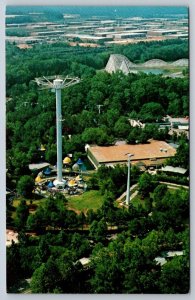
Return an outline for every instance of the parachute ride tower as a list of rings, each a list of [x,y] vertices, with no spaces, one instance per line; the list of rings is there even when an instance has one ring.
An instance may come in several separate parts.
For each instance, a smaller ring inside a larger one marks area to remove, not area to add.
[[[42,76],[44,77],[35,78],[35,82],[41,87],[40,90],[49,89],[56,93],[56,125],[57,147],[57,177],[53,182],[56,187],[64,187],[65,183],[62,176],[62,128],[61,121],[62,123],[61,104],[61,90],[73,85],[74,85],[80,82],[80,79],[77,77],[73,77],[65,76],[67,77],[57,76],[52,76],[46,77]]]

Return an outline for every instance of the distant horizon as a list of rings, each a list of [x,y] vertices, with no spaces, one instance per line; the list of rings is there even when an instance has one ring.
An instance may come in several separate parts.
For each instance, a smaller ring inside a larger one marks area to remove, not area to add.
[[[44,12],[46,13],[51,11],[54,13],[65,13],[80,14],[81,17],[85,17],[93,15],[105,17],[105,16],[114,17],[155,17],[177,16],[182,15],[188,17],[188,7],[186,6],[131,6],[133,5],[117,6],[112,5],[110,6],[107,5],[103,6],[81,6],[83,5],[77,6],[72,6],[68,5],[68,6],[64,5],[64,6],[59,5],[55,6],[43,6],[45,5],[37,6],[9,6],[9,4],[6,8],[6,14],[10,14],[22,12],[22,13],[35,12]]]

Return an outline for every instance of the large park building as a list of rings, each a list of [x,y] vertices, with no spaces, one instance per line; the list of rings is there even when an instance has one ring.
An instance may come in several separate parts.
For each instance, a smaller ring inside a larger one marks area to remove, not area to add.
[[[89,159],[96,169],[102,165],[111,166],[118,164],[127,164],[128,153],[133,154],[131,158],[131,163],[140,166],[150,167],[153,166],[159,166],[163,164],[167,159],[175,155],[176,149],[164,141],[151,140],[145,144],[138,144],[134,145],[126,144],[121,144],[110,146],[86,145],[86,149],[87,155]]]

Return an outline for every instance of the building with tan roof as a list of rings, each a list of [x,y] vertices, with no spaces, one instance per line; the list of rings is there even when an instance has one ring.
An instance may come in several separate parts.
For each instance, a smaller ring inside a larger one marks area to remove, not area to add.
[[[134,155],[131,158],[131,163],[137,165],[149,167],[153,166],[162,165],[165,161],[167,159],[175,155],[176,149],[164,141],[150,140],[147,144],[138,144],[134,145],[126,144],[121,144],[110,146],[86,145],[85,150],[86,148],[87,155],[89,159],[96,169],[102,165],[111,166],[118,164],[127,164],[127,154],[129,153]]]

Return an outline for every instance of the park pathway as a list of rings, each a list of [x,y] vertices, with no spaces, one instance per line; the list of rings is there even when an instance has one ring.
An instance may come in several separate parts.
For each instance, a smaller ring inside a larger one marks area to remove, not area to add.
[[[126,190],[121,196],[116,199],[117,202],[122,203],[124,202],[124,198],[126,197],[126,192],[127,194]],[[130,200],[131,200],[138,194],[138,190],[135,190],[133,194],[130,196]],[[137,186],[137,184],[134,184],[130,189],[130,191],[134,190]]]

